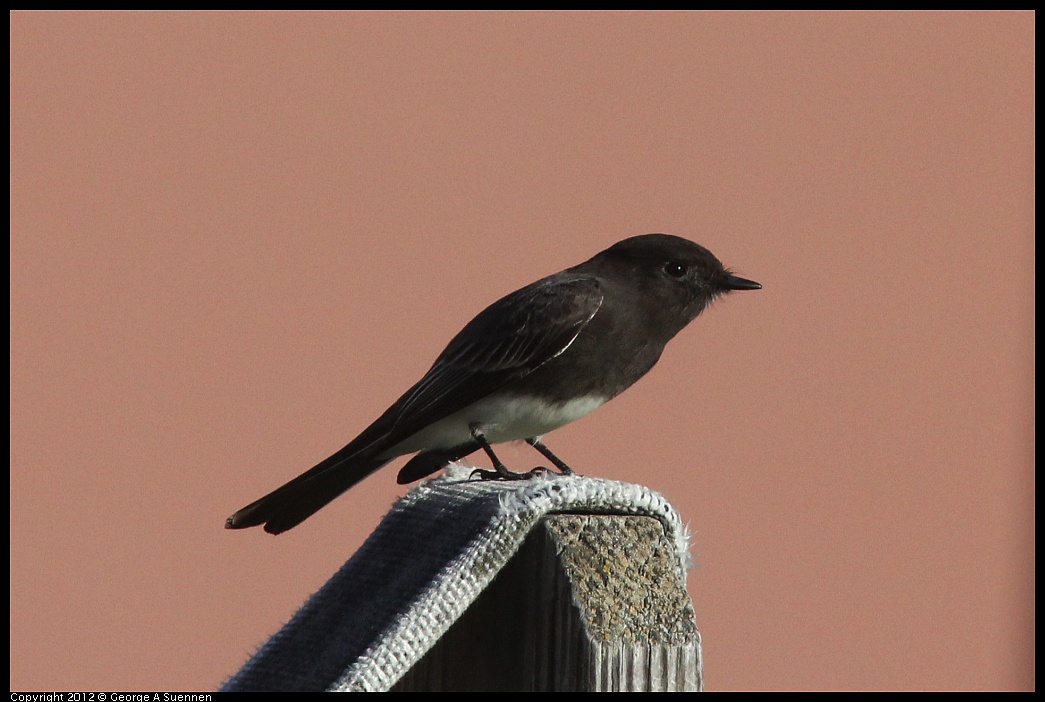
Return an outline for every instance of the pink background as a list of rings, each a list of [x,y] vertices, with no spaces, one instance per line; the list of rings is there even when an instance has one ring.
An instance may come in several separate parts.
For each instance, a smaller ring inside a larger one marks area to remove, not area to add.
[[[350,556],[398,496],[394,463],[283,537],[222,529],[226,516],[340,448],[422,374],[459,327],[495,298],[632,235],[656,231],[694,238],[765,289],[723,299],[675,339],[654,372],[610,405],[547,438],[550,446],[584,473],[647,484],[674,502],[695,535],[689,585],[704,636],[708,689],[1031,689],[1034,684],[1034,268],[1034,16],[1028,13],[868,14],[599,13],[514,14],[16,13],[11,16],[11,685],[14,690],[213,690]],[[534,463],[529,448],[503,452],[514,467]]]

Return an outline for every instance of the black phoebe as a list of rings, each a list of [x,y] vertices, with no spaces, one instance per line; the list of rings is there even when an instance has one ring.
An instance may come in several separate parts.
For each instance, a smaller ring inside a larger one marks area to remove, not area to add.
[[[580,418],[628,388],[653,367],[667,343],[718,296],[733,290],[760,290],[761,284],[731,274],[710,251],[685,239],[661,233],[626,238],[587,261],[529,285],[498,300],[469,322],[452,340],[425,376],[347,446],[300,476],[228,517],[226,528],[236,529],[263,525],[273,535],[291,529],[397,456],[418,452],[397,474],[400,485],[418,480],[482,448],[491,458],[495,471],[476,471],[482,478],[522,479],[544,469],[521,473],[510,472],[493,453],[490,444],[524,439],[564,473],[573,472],[540,442],[539,436]]]

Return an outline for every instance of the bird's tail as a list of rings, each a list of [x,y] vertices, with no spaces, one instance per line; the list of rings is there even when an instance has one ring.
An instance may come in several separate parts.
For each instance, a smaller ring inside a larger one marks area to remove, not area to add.
[[[343,458],[339,452],[281,487],[238,511],[228,518],[225,525],[229,529],[240,529],[263,525],[266,533],[279,534],[296,526],[353,486],[390,461],[386,459],[355,455]]]

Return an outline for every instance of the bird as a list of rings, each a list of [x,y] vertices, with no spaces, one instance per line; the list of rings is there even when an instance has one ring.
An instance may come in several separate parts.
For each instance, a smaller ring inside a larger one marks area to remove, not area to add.
[[[549,469],[539,468],[524,472],[510,471],[493,452],[492,444],[525,440],[565,475],[574,471],[543,444],[542,436],[588,414],[633,385],[657,363],[667,343],[721,295],[734,291],[762,289],[760,284],[733,274],[707,249],[683,237],[657,233],[623,239],[584,262],[537,281],[503,297],[478,314],[449,343],[425,375],[350,443],[306,472],[234,513],[226,521],[226,529],[241,529],[263,525],[265,531],[276,535],[291,529],[398,456],[415,454],[398,473],[397,483],[406,484],[426,477],[481,449],[489,456],[494,470],[477,470],[471,475],[481,479],[524,480]]]

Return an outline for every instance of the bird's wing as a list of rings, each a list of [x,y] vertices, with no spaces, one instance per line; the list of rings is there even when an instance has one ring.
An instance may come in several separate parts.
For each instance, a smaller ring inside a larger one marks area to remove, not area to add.
[[[567,349],[597,312],[603,301],[603,294],[595,277],[558,274],[521,289],[494,303],[475,318],[452,340],[424,377],[389,409],[394,415],[394,434],[400,437],[408,436],[431,423],[444,418],[496,391],[512,381],[525,376]]]
[[[380,454],[430,424],[443,419],[529,373],[566,350],[598,310],[604,299],[596,278],[558,274],[517,291],[490,306],[469,323],[449,344],[426,375],[352,442],[305,473],[232,515],[226,522],[226,528],[243,528],[263,524],[271,534],[290,529],[391,459]]]

